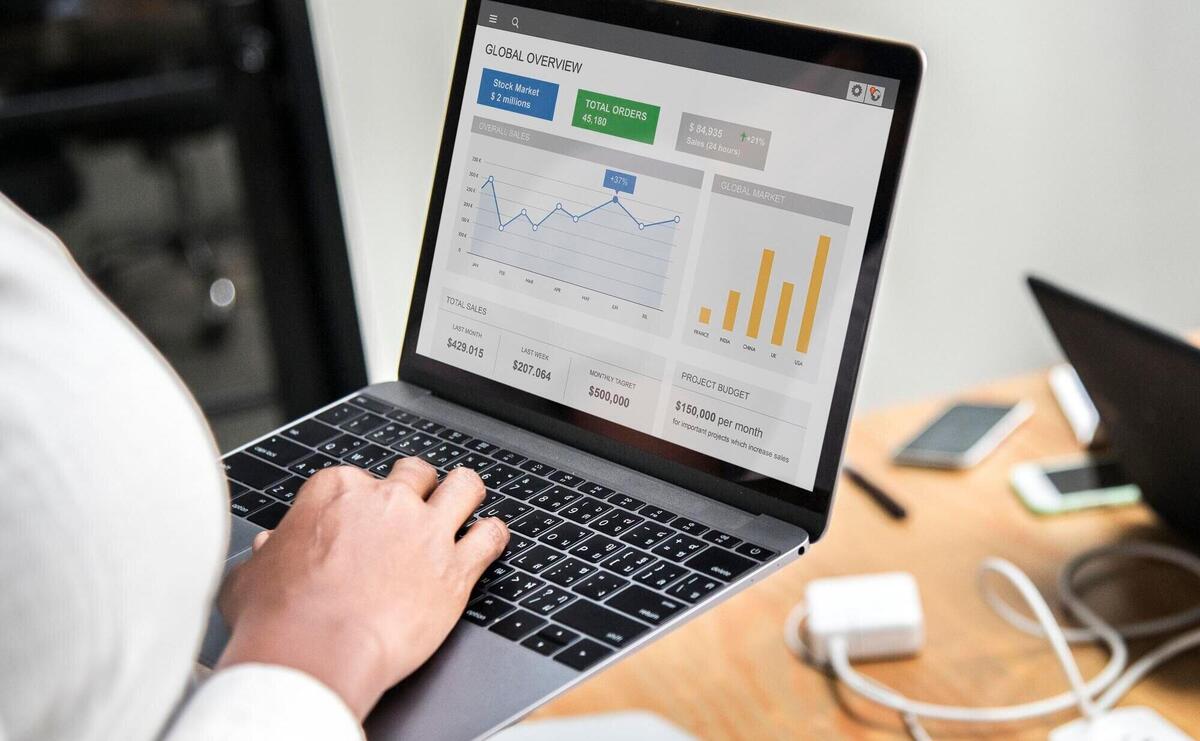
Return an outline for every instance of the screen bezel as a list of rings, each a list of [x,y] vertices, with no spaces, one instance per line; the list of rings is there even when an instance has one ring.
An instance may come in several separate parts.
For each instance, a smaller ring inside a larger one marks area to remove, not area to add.
[[[505,0],[510,5],[555,13],[891,78],[900,80],[878,186],[813,489],[765,477],[750,481],[734,481],[745,469],[704,455],[699,458],[727,474],[724,479],[667,457],[698,460],[697,452],[607,421],[419,354],[417,346],[465,93],[465,88],[482,0],[467,0],[399,370],[399,379],[425,388],[441,397],[680,486],[751,513],[770,515],[805,529],[814,542],[825,532],[843,449],[869,321],[924,63],[921,51],[909,45],[655,0]],[[601,432],[620,428],[621,440]]]

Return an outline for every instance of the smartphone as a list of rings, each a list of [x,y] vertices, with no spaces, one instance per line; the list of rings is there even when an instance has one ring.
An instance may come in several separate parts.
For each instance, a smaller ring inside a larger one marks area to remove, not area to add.
[[[1078,458],[1021,464],[1013,468],[1010,478],[1013,487],[1027,507],[1038,514],[1053,514],[1091,508],[1126,505],[1139,501],[1141,495],[1138,486],[1131,481],[1119,463],[1112,459]]]
[[[1010,405],[956,404],[943,411],[936,419],[893,454],[894,463],[904,465],[950,469],[961,469],[971,467],[985,458],[1006,438],[1031,416],[1034,407],[1028,401]]]

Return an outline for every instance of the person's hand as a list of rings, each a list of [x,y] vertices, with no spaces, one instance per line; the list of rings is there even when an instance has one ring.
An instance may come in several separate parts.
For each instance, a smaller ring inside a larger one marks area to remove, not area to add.
[[[399,460],[386,480],[379,480],[356,468],[336,467],[320,472],[302,487],[294,505],[276,531],[260,534],[253,556],[229,576],[218,601],[233,634],[217,668],[253,661],[291,667],[306,672],[336,691],[361,720],[385,690],[422,665],[445,639],[463,611],[471,589],[486,567],[501,554],[508,541],[507,527],[498,519],[481,519],[456,543],[455,532],[480,504],[486,491],[477,474],[467,469],[453,470],[439,487],[435,469],[419,459]]]

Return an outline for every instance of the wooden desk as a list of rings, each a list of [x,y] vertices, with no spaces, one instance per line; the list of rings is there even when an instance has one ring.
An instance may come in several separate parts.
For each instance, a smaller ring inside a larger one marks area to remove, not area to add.
[[[944,398],[861,416],[852,426],[847,458],[909,508],[909,519],[897,523],[847,481],[838,488],[830,531],[806,556],[778,574],[740,594],[541,709],[534,718],[635,709],[651,710],[704,739],[906,738],[896,714],[862,700],[791,657],[780,639],[783,620],[809,580],[819,577],[897,570],[912,571],[920,585],[926,618],[927,644],[918,659],[863,665],[863,671],[914,698],[951,704],[1000,705],[1041,698],[1067,689],[1066,681],[1047,644],[1011,629],[987,608],[976,592],[976,567],[989,554],[1008,558],[1030,574],[1044,594],[1053,594],[1056,571],[1069,557],[1087,548],[1129,538],[1175,542],[1143,506],[1038,519],[1025,509],[1008,487],[1008,470],[1018,462],[1079,451],[1051,395],[1044,372],[986,386],[962,398],[1001,401],[1030,400],[1036,404],[1036,415],[986,461],[968,472],[947,473],[892,467],[888,455],[947,402]],[[1122,704],[1150,705],[1190,735],[1200,737],[1200,653],[1194,651],[1159,669],[1135,689]],[[1097,589],[1093,601],[1113,620],[1157,614],[1194,603],[1200,585],[1163,569],[1120,580],[1120,587]],[[1075,716],[1068,712],[1048,720],[1017,726],[969,726],[929,722],[927,726],[935,736],[998,736],[1044,740],[1049,730]],[[1086,677],[1094,676],[1108,658],[1103,649],[1087,646],[1074,651]],[[1135,658],[1147,649],[1147,643],[1131,645]]]

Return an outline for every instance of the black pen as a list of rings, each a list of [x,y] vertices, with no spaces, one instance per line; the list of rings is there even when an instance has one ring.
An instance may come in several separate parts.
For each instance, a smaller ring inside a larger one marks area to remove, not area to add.
[[[907,514],[906,509],[888,494],[848,464],[843,466],[843,472],[847,478],[861,489],[889,515],[894,519],[901,520],[906,518]]]

